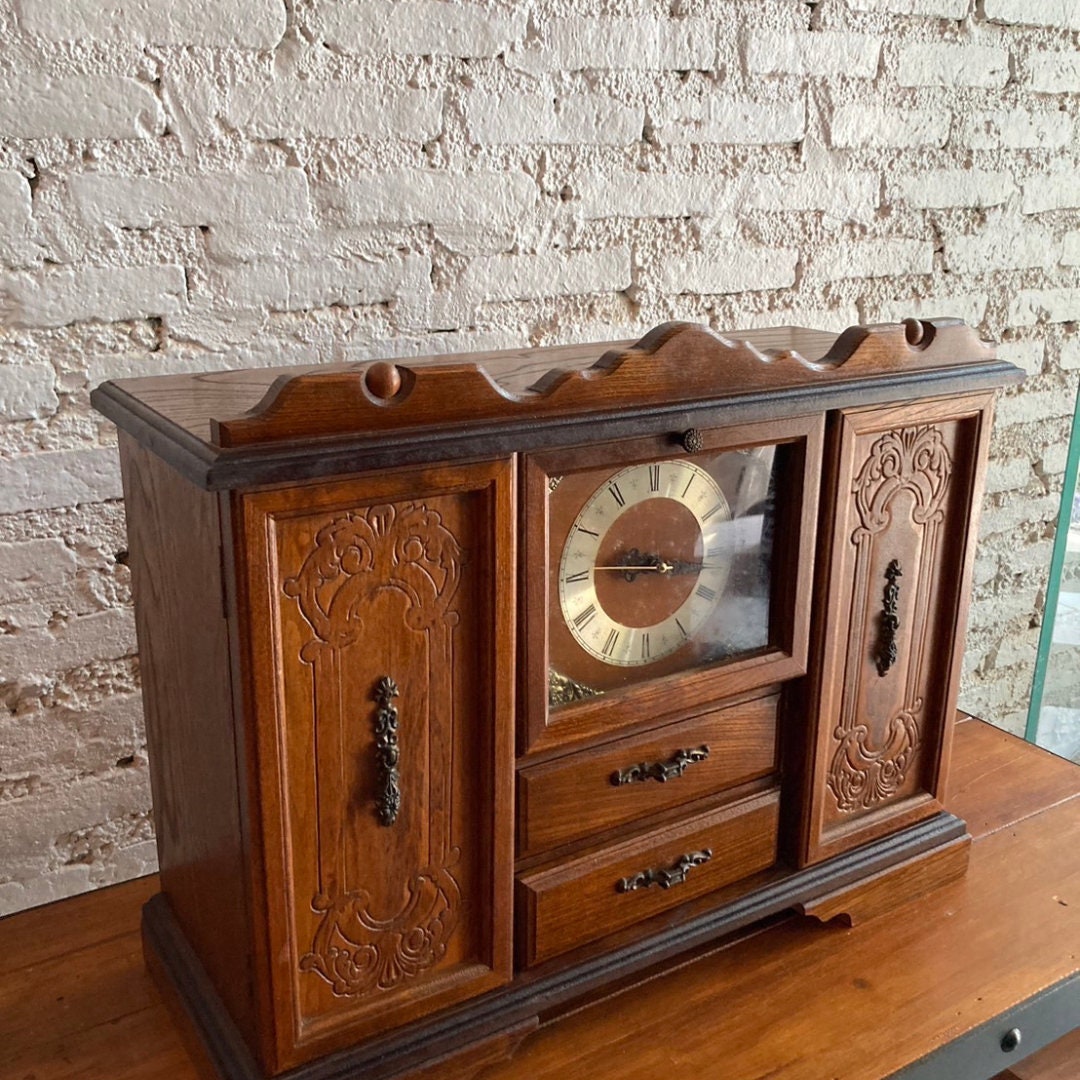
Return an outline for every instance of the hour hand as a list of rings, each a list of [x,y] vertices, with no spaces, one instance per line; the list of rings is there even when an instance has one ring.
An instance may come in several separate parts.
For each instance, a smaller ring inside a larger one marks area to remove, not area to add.
[[[639,574],[648,573],[668,574],[672,572],[672,565],[661,558],[658,554],[641,552],[639,549],[633,548],[614,560],[615,565],[608,567],[596,566],[596,570],[614,570],[621,571],[626,581],[633,581]]]

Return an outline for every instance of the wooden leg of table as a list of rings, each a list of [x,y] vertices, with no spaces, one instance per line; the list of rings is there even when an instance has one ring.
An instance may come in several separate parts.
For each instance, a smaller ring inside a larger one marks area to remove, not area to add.
[[[971,837],[966,834],[942,846],[911,858],[848,887],[825,894],[798,906],[801,912],[825,922],[835,919],[848,926],[888,913],[903,904],[944,885],[960,879],[966,872],[970,855]]]

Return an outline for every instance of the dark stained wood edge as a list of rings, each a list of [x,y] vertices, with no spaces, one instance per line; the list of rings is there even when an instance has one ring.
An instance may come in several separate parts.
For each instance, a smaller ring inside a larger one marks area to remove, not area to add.
[[[773,391],[757,391],[693,402],[661,403],[630,412],[612,403],[588,417],[524,418],[429,430],[419,440],[414,429],[383,433],[376,439],[352,436],[313,440],[306,445],[288,442],[225,450],[207,444],[176,423],[145,407],[139,399],[114,383],[101,384],[90,396],[96,409],[158,454],[194,483],[212,491],[324,478],[364,470],[439,461],[463,460],[572,445],[585,445],[644,434],[792,416],[860,404],[896,403],[917,398],[999,388],[1023,381],[1023,371],[1004,360],[925,371],[858,378],[849,382],[802,386],[779,396]]]
[[[581,415],[617,403],[624,408],[703,399],[750,390],[778,390],[896,372],[911,372],[994,359],[994,351],[961,321],[952,319],[908,320],[904,323],[848,328],[822,358],[806,358],[793,350],[760,350],[748,341],[728,338],[696,323],[672,322],[660,325],[628,349],[607,350],[589,369],[549,371],[523,395],[505,391],[479,363],[462,363],[416,368],[379,361],[362,367],[281,375],[254,408],[235,418],[211,418],[211,440],[219,446],[231,448],[278,441],[361,434],[372,438],[383,432],[436,425],[457,426],[515,418]]]
[[[642,926],[643,938],[616,951],[594,954],[577,964],[556,960],[519,974],[512,985],[443,1011],[429,1021],[419,1022],[280,1074],[283,1080],[383,1080],[403,1076],[438,1057],[514,1031],[535,1019],[553,1020],[590,994],[767,918],[787,912],[799,904],[836,891],[966,835],[964,822],[945,812],[904,831],[803,870],[794,871],[733,902],[679,923],[677,913],[667,912]],[[176,993],[200,1036],[213,1063],[225,1080],[262,1080],[263,1076],[225,1011],[198,958],[182,936],[165,896],[154,896],[143,909],[143,934],[152,973],[167,980],[166,993]]]
[[[981,1080],[1006,1064],[1013,1065],[1076,1029],[1076,1019],[1080,1012],[1080,974],[1075,974],[1052,985],[1001,1016],[990,1019],[891,1075],[891,1080]],[[1005,1052],[1001,1039],[1012,1028],[1020,1029],[1023,1037],[1018,1054]]]

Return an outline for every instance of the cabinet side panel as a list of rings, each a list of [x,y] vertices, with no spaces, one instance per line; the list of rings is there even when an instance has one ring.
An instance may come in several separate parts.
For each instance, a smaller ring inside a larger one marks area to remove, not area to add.
[[[254,1038],[248,900],[245,892],[233,724],[228,633],[223,608],[217,496],[202,491],[122,432],[120,444],[144,708],[149,752],[157,845],[162,886],[178,921],[243,1035]]]

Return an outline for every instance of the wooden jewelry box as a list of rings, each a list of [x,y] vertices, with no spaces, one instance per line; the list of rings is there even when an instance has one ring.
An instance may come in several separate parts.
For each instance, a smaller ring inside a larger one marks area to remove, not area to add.
[[[537,1023],[750,922],[793,909],[829,916],[872,911],[963,874],[969,841],[963,823],[942,809],[994,389],[1022,377],[960,322],[911,320],[831,334],[789,327],[722,337],[694,324],[663,324],[637,343],[524,350],[404,362],[118,380],[98,387],[91,400],[119,429],[162,887],[143,917],[148,963],[192,1017],[213,1066],[226,1078],[330,1078],[463,1075],[508,1052]]]

